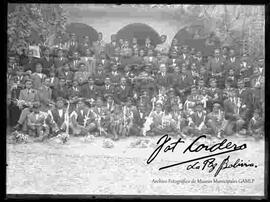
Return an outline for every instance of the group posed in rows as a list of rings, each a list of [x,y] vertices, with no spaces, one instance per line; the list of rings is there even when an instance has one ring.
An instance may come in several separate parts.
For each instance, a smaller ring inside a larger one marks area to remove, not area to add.
[[[170,46],[166,41],[166,36],[161,36],[161,44],[153,45],[150,38],[146,38],[144,45],[138,45],[136,37],[130,41],[121,39],[117,40],[113,35],[111,43],[107,44],[102,40],[102,33],[98,33],[98,40],[90,44],[89,36],[85,36],[83,42],[79,43],[75,34],[71,34],[71,38],[67,43],[62,42],[61,35],[57,39],[54,46],[48,47],[40,44],[41,58],[34,58],[32,50],[23,50],[9,57],[7,77],[8,89],[8,120],[14,131],[19,131],[40,139],[49,138],[63,132],[76,136],[85,136],[90,134],[117,139],[128,136],[151,136],[167,134],[185,136],[195,136],[201,134],[207,134],[211,136],[222,137],[235,134],[239,135],[262,137],[264,133],[264,73],[265,65],[263,56],[237,55],[234,49],[227,46],[223,46],[215,49],[212,55],[204,55],[204,52],[180,43],[175,38]]]

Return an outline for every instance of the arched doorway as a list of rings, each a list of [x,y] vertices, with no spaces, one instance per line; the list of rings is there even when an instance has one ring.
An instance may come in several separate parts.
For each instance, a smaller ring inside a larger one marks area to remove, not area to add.
[[[92,27],[83,23],[72,23],[66,26],[66,31],[68,34],[73,33],[75,33],[79,42],[81,42],[82,41],[84,36],[89,36],[89,39],[91,43],[94,41],[96,41],[98,38],[98,32]]]
[[[187,45],[192,48],[194,48],[199,51],[202,51],[203,55],[210,55],[212,54],[214,49],[218,47],[220,47],[220,40],[216,37],[215,37],[214,33],[211,33],[205,29],[203,25],[193,25],[185,27],[178,31],[174,38],[176,38],[177,39],[179,44],[182,45]],[[208,40],[211,34],[213,41],[213,45],[207,44],[207,38]]]
[[[139,45],[143,45],[145,43],[145,39],[149,36],[154,46],[155,45],[161,42],[160,37],[158,33],[151,27],[145,24],[141,23],[133,23],[135,24],[130,24],[124,27],[117,32],[116,36],[117,40],[122,39],[131,41],[133,37],[136,37],[138,39],[138,43]]]

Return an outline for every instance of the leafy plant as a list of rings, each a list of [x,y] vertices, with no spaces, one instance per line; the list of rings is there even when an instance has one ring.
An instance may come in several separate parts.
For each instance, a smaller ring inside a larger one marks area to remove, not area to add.
[[[65,11],[60,4],[9,4],[8,15],[8,27],[7,31],[8,37],[8,50],[11,52],[19,52],[23,49],[27,49],[30,44],[36,44],[40,42],[43,43],[52,36],[58,33],[64,33],[67,19]],[[33,33],[39,33],[38,39],[34,40]]]

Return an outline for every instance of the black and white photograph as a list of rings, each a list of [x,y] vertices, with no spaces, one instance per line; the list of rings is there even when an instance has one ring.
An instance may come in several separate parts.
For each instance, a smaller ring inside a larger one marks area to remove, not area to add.
[[[236,197],[244,196],[265,199],[267,187],[266,181],[265,112],[265,5],[217,4],[84,4],[8,3],[7,16],[7,67],[6,80],[7,84],[6,99],[6,197],[13,196],[41,195],[50,196],[117,196],[137,198],[161,196],[172,197]]]

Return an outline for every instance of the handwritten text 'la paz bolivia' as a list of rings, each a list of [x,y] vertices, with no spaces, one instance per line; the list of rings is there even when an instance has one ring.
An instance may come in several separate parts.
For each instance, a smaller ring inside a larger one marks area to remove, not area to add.
[[[228,153],[246,149],[248,147],[245,143],[239,146],[230,142],[225,139],[220,142],[215,144],[211,146],[203,144],[203,143],[198,145],[199,140],[207,137],[204,135],[202,135],[197,138],[190,144],[186,148],[183,152],[184,155],[187,152],[196,153],[202,151],[207,151],[211,153],[210,155],[204,156],[173,164],[162,167],[158,170],[161,170],[176,166],[183,164],[189,163],[186,169],[189,170],[200,170],[198,169],[204,170],[205,168],[209,168],[209,173],[216,170],[214,176],[216,177],[220,172],[222,170],[230,168],[245,167],[258,167],[253,163],[246,163],[242,160],[238,159],[233,163],[229,162],[231,156],[226,156],[226,158],[218,165],[214,156],[216,156]],[[158,155],[163,149],[163,152],[172,151],[172,153],[179,143],[185,143],[181,137],[176,141],[170,143],[171,138],[166,134],[161,137],[157,142],[158,147],[156,148],[147,160],[147,164],[150,164]],[[200,164],[200,160],[205,159],[202,164]],[[214,152],[216,151],[220,151],[223,150],[222,152]]]

